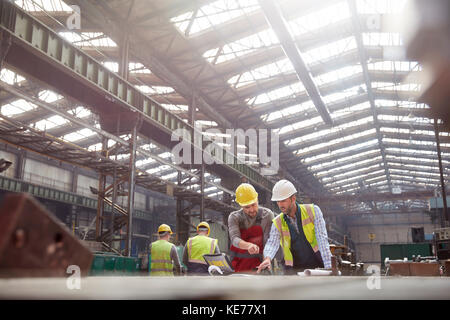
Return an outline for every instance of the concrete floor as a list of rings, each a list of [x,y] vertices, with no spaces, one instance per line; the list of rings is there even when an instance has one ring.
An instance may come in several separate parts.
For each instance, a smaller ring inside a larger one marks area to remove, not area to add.
[[[68,279],[58,278],[11,279],[0,279],[0,299],[150,299],[191,299],[262,300],[341,299],[345,300],[376,299],[450,299],[450,277],[380,277],[380,289],[368,289],[367,284],[369,277],[308,277],[286,276],[253,276],[233,275],[224,277],[179,277],[173,278],[151,277],[89,277],[81,279],[81,289],[68,290],[66,283]]]

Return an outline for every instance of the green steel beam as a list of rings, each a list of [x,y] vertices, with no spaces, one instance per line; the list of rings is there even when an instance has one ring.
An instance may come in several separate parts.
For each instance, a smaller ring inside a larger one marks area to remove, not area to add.
[[[177,143],[170,140],[172,132],[177,129],[184,129],[189,133],[190,137],[194,137],[194,128],[137,89],[133,85],[105,67],[81,50],[66,40],[20,8],[9,2],[3,1],[0,4],[0,31],[3,35],[0,39],[10,38],[11,42],[8,53],[5,58],[5,63],[13,69],[20,71],[43,82],[61,92],[68,95],[92,108],[97,112],[105,115],[122,113],[128,117],[140,116],[144,121],[139,132],[170,147]],[[239,163],[235,155],[224,151],[223,160],[223,165],[210,167],[222,176],[231,171],[237,176],[241,175],[247,177],[249,181],[271,192],[273,183],[254,169],[244,164]],[[228,164],[229,159],[233,160],[233,164]]]
[[[19,180],[7,177],[0,176],[0,190],[3,190],[11,192],[23,192],[28,193],[36,197],[65,203],[96,210],[97,206],[97,199],[94,199],[68,192]],[[151,221],[152,219],[150,211],[135,210],[133,212],[133,217],[136,218]],[[106,204],[105,205],[105,211],[111,212],[111,206]]]

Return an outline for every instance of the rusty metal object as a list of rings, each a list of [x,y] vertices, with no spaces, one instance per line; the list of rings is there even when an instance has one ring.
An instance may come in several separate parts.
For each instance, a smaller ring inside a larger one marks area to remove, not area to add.
[[[413,262],[409,265],[411,277],[412,276],[440,276],[440,265],[436,262],[432,263],[420,262]]]
[[[26,194],[7,194],[0,207],[0,277],[68,277],[67,268],[71,265],[79,266],[82,276],[86,276],[89,272],[93,257],[92,252],[73,236],[65,226],[32,197]]]

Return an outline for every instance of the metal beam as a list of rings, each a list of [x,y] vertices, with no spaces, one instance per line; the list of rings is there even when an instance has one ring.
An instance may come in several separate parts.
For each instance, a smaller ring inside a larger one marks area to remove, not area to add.
[[[276,6],[274,2],[270,0],[259,0],[260,5],[267,21],[274,31],[280,41],[280,43],[286,55],[290,60],[293,65],[299,79],[303,84],[311,99],[313,101],[325,124],[329,125],[333,125],[333,121],[321,97],[318,89],[311,76],[306,64],[302,58],[298,49],[288,29],[285,21],[278,6]]]
[[[343,202],[346,203],[356,202],[377,201],[392,201],[397,200],[420,199],[428,199],[434,196],[433,190],[427,189],[418,190],[403,192],[400,194],[393,194],[389,192],[383,193],[370,193],[358,195],[359,194],[351,195],[337,195],[333,196],[323,197],[314,198],[314,202],[327,203]]]
[[[378,142],[382,157],[384,165],[385,173],[390,187],[392,192],[392,186],[390,182],[390,177],[389,173],[388,166],[386,159],[385,151],[382,140],[382,136],[380,132],[380,126],[378,122],[378,118],[375,103],[375,99],[372,90],[372,86],[368,69],[366,53],[364,49],[364,45],[361,32],[361,22],[358,17],[358,13],[355,0],[348,0],[349,7],[352,18],[352,22],[354,30],[355,36],[360,58],[360,63],[363,70],[363,74],[364,78],[374,121],[375,126],[377,134]]]

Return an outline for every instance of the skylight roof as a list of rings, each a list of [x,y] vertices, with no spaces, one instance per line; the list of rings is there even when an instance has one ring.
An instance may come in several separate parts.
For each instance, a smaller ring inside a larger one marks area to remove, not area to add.
[[[241,16],[252,12],[258,9],[259,5],[257,0],[219,0],[203,6],[194,11],[187,12],[173,18],[171,20],[180,31],[187,36],[191,36],[220,24]]]

